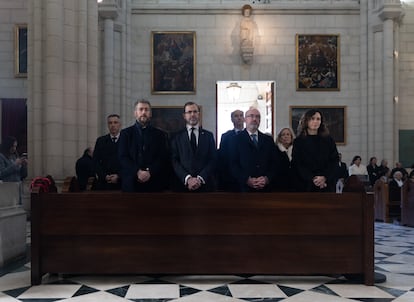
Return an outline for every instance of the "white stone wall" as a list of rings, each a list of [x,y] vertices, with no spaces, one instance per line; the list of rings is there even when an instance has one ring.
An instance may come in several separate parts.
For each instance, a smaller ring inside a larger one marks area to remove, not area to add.
[[[26,24],[28,19],[27,6],[27,0],[4,0],[0,2],[0,82],[0,98],[27,98],[27,82],[26,78],[15,78],[15,63],[14,56],[15,46],[14,48],[15,39],[14,28],[16,24]]]

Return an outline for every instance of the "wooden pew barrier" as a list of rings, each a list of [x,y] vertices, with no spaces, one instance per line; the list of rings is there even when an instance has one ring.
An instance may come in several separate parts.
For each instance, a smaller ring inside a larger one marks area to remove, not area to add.
[[[409,226],[414,227],[414,181],[410,179],[409,180],[405,182],[402,188],[401,210],[401,225],[405,225]]]
[[[343,274],[358,275],[366,285],[374,285],[374,226],[373,203],[365,193],[213,193],[130,193],[89,191],[80,193],[32,194],[31,281],[33,285],[41,283],[42,277],[45,273],[90,274],[265,274],[288,275],[320,275]]]

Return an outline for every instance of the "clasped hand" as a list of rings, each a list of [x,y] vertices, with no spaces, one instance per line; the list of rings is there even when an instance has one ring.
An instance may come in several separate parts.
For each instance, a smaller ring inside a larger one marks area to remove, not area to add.
[[[255,189],[262,189],[268,184],[268,180],[266,176],[261,176],[259,177],[249,177],[247,181],[247,185]]]
[[[190,177],[187,182],[187,188],[191,191],[196,190],[200,188],[202,184],[201,180],[197,177]]]
[[[313,184],[319,188],[322,189],[327,187],[326,181],[326,177],[324,176],[315,176],[313,179]]]

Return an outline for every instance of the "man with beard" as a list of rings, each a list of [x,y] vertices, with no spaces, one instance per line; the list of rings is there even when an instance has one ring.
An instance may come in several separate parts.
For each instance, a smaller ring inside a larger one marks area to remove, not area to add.
[[[183,116],[186,122],[186,128],[176,134],[173,138],[171,144],[172,160],[173,168],[179,183],[175,185],[175,190],[180,191],[202,192],[213,191],[215,188],[214,170],[216,157],[216,150],[214,138],[212,133],[200,127],[200,108],[195,102],[187,102],[184,106],[184,111]]]
[[[243,192],[256,192],[271,191],[270,185],[275,174],[277,164],[276,161],[276,147],[272,137],[263,133],[258,130],[260,123],[260,112],[256,109],[252,108],[246,112],[245,117],[246,128],[234,138],[230,154],[231,166],[231,171],[233,175],[237,180],[239,185],[239,190]]]
[[[168,172],[167,170],[168,164],[168,144],[166,134],[159,129],[152,127],[150,123],[152,115],[150,102],[144,99],[136,101],[134,108],[134,115],[136,119],[135,124],[121,131],[119,146],[119,157],[121,164],[122,191],[127,192],[150,192],[161,191],[166,189]]]

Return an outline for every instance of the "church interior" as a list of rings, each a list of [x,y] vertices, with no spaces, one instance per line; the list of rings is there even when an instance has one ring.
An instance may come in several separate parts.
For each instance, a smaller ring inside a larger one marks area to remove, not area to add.
[[[414,0],[83,0],[1,0],[0,5],[0,137],[16,136],[19,154],[28,153],[28,176],[23,183],[21,198],[10,203],[4,184],[0,184],[0,301],[138,301],[142,302],[171,301],[388,301],[414,301],[414,228],[394,222],[374,222],[375,285],[367,286],[341,276],[290,276],[245,274],[223,275],[97,275],[50,274],[43,277],[41,285],[31,285],[31,268],[30,181],[37,176],[52,175],[60,191],[66,177],[75,175],[75,163],[87,147],[93,147],[97,138],[107,132],[107,115],[118,114],[124,128],[134,124],[134,104],[137,99],[149,99],[153,109],[153,123],[167,132],[176,130],[181,124],[182,106],[192,100],[201,106],[201,125],[213,133],[218,147],[221,135],[232,126],[229,113],[237,109],[245,111],[252,107],[257,108],[262,116],[260,131],[275,138],[283,127],[296,130],[300,116],[309,108],[317,108],[324,112],[329,130],[345,163],[349,166],[353,157],[359,155],[366,166],[371,157],[387,161],[391,170],[398,161],[410,172],[414,164],[414,15]],[[9,260],[17,237],[24,252]],[[12,240],[7,234],[18,234]]]

